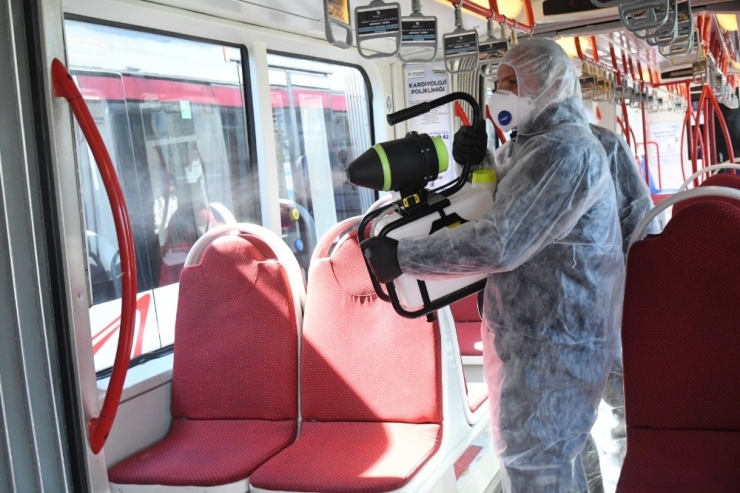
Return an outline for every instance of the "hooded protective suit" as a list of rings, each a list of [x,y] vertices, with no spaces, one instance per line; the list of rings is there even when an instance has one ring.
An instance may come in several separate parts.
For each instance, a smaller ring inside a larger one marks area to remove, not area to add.
[[[606,151],[611,173],[615,187],[622,241],[622,250],[626,257],[629,244],[637,226],[654,205],[648,187],[638,170],[634,156],[622,138],[612,131],[592,124],[591,129]],[[608,381],[602,404],[602,413],[610,408],[615,424],[607,437],[595,436],[595,444],[602,452],[601,468],[605,490],[611,491],[615,490],[626,452],[626,428],[624,408],[624,395],[622,373],[621,348],[620,344]],[[642,235],[659,233],[659,226],[655,219]],[[584,457],[584,462],[589,460]]]
[[[511,145],[511,164],[507,178],[499,183],[494,206],[480,221],[438,231],[432,236],[402,239],[398,245],[398,261],[403,272],[427,280],[459,274],[489,273],[484,302],[484,349],[496,448],[501,462],[505,492],[580,492],[588,490],[579,454],[593,424],[617,347],[617,324],[621,310],[624,268],[615,194],[604,151],[589,129],[581,101],[576,71],[563,50],[550,40],[529,40],[511,49],[501,61],[516,71],[519,96],[533,98],[537,111],[519,124],[517,141]]]
[[[596,125],[590,125],[591,131],[597,138],[605,150],[616,193],[619,221],[622,234],[622,249],[625,256],[631,239],[638,224],[654,206],[650,192],[645,181],[638,170],[634,156],[621,137],[612,131]],[[655,221],[643,234],[654,234],[659,232]]]
[[[622,250],[625,255],[636,227],[654,205],[648,188],[638,169],[631,151],[622,138],[611,130],[595,125],[590,125],[591,130],[606,152],[608,163],[616,194],[618,215],[622,237]],[[606,406],[611,409],[614,425],[608,436],[597,436],[595,443],[602,455],[601,464],[594,443],[588,443],[582,454],[591,454],[583,456],[590,485],[601,483],[602,472],[604,485],[607,491],[614,491],[626,453],[626,434],[620,345],[609,377],[602,404],[602,412]],[[488,155],[484,166],[495,169],[500,180],[505,177],[511,165],[511,140]],[[644,232],[645,235],[659,233],[658,221],[654,221]]]

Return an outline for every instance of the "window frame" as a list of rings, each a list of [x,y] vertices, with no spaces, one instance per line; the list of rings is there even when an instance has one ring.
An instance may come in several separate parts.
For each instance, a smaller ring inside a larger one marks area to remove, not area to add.
[[[249,53],[247,48],[244,44],[229,42],[157,29],[148,28],[131,24],[112,21],[76,14],[65,13],[62,21],[73,21],[125,30],[157,35],[220,46],[238,49],[241,57],[242,95],[244,99],[244,113],[246,129],[246,139],[248,146],[247,154],[251,165],[257,170],[258,164],[257,145],[256,141],[254,112],[249,110],[254,107],[254,100],[251,89],[252,81],[249,69]],[[128,368],[130,369],[150,361],[166,357],[174,352],[174,343],[143,354],[137,357],[130,359]],[[99,382],[110,377],[112,372],[112,366],[96,372],[96,380]],[[262,193],[262,184],[259,184],[260,194]],[[89,281],[89,271],[85,274]],[[367,84],[366,74],[362,72]],[[87,246],[84,250],[87,254]],[[68,51],[68,46],[64,47]]]
[[[336,65],[357,69],[362,77],[367,93],[368,112],[370,133],[370,139],[371,145],[375,145],[375,130],[373,122],[375,121],[373,107],[374,95],[368,74],[362,66],[356,64],[318,57],[298,54],[276,50],[271,50],[267,49],[267,54],[281,56],[285,57]],[[288,69],[288,67],[276,66],[274,68]],[[375,190],[376,201],[379,193]]]

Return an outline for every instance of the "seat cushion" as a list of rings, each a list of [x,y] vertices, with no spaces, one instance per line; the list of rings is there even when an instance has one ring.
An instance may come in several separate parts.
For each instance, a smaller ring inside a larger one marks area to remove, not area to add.
[[[232,483],[247,478],[258,466],[293,442],[297,428],[296,421],[220,420],[186,420],[174,419],[168,434],[164,439],[117,464],[109,470],[109,482],[118,484],[166,485],[175,486],[214,486]]]
[[[260,489],[284,491],[317,492],[362,492],[366,493],[391,491],[404,486],[437,449],[441,439],[441,425],[435,424],[382,423],[377,422],[304,422],[299,439],[292,445],[259,468],[250,479],[250,484]]]
[[[617,491],[621,493],[690,493],[701,492],[724,493],[740,491],[740,432],[631,429],[628,434],[626,459],[620,476]]]

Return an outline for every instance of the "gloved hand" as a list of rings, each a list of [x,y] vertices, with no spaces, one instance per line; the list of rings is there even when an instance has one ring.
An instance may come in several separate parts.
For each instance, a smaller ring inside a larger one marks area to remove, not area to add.
[[[452,154],[455,161],[461,164],[470,163],[476,165],[482,162],[485,156],[488,144],[488,138],[486,130],[486,124],[484,120],[479,120],[472,126],[463,126],[456,132],[453,142]]]
[[[392,238],[380,236],[367,239],[360,244],[363,254],[369,265],[371,270],[379,282],[384,284],[391,282],[402,274],[399,264],[397,256],[398,241]]]

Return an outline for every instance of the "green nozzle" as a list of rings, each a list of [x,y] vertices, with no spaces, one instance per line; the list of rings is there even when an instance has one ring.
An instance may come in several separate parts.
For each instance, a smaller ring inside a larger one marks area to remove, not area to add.
[[[377,144],[372,147],[376,152],[380,160],[382,166],[383,180],[383,184],[382,191],[389,191],[391,184],[391,170],[389,161],[386,153],[384,149],[381,144]]]
[[[347,178],[350,183],[370,189],[388,191],[392,190],[407,193],[412,193],[423,188],[428,182],[433,180],[441,173],[448,169],[449,157],[445,144],[440,137],[432,137],[426,134],[419,134],[412,132],[403,138],[377,144],[351,162],[347,168]]]
[[[434,136],[432,139],[434,146],[436,150],[439,163],[439,174],[447,171],[449,163],[449,155],[445,144],[442,138],[438,136]]]

